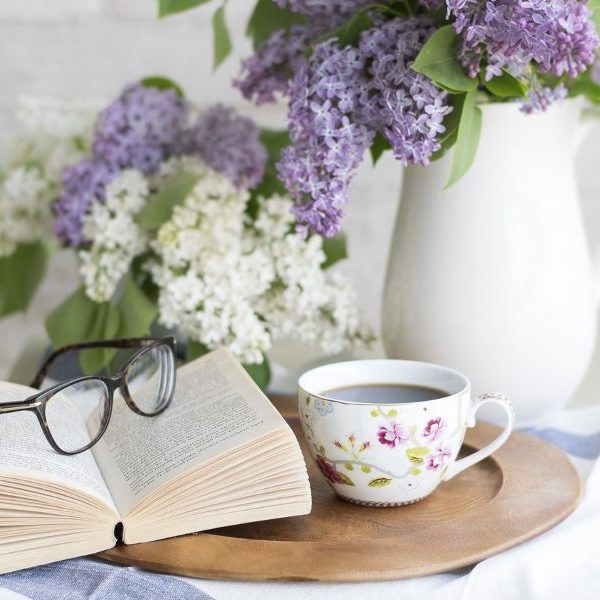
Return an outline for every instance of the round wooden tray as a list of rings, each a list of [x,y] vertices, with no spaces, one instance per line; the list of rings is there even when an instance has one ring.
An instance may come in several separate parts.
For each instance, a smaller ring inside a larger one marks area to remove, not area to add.
[[[442,485],[429,497],[414,505],[392,508],[371,508],[353,505],[338,499],[305,451],[313,495],[313,509],[311,515],[233,526],[202,533],[131,546],[121,545],[98,556],[104,559],[162,572],[210,579],[356,581],[408,578],[444,572],[473,564],[546,531],[573,511],[581,495],[580,480],[569,460],[559,449],[541,440],[522,433],[515,433],[496,454]],[[498,428],[482,423],[467,433],[465,445],[467,452],[480,448],[497,435]],[[279,398],[274,401],[302,441],[295,401]]]

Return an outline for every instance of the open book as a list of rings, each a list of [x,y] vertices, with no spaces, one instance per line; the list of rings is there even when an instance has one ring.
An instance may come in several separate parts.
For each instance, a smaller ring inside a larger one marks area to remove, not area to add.
[[[240,523],[305,514],[311,510],[311,496],[305,465],[297,440],[285,421],[228,351],[220,348],[178,369],[175,395],[167,411],[156,417],[140,417],[128,409],[122,399],[116,395],[111,420],[104,437],[90,450],[74,456],[61,456],[50,447],[33,413],[19,412],[0,416],[0,573],[106,550],[116,545],[116,529],[121,523],[123,543],[132,544]],[[0,383],[0,402],[22,400],[36,390],[12,383]],[[67,427],[78,436],[85,423],[73,413]]]

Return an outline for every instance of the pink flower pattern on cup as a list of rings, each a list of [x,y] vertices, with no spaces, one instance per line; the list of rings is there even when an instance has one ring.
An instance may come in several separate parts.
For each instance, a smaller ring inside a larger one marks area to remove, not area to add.
[[[445,464],[447,460],[451,455],[451,450],[440,445],[434,452],[427,457],[426,468],[431,471],[436,471]]]
[[[395,448],[409,440],[409,430],[402,424],[391,420],[388,424],[380,426],[378,430],[378,439],[381,444],[389,446],[391,448]]]
[[[428,421],[423,430],[422,436],[430,441],[434,441],[438,439],[441,435],[442,431],[446,426],[446,424],[441,417],[437,417]]]
[[[322,399],[312,399],[307,395],[305,401],[301,404],[305,409],[303,424],[314,447],[316,464],[323,475],[333,485],[356,486],[357,472],[368,480],[366,485],[371,488],[387,488],[396,479],[401,480],[407,477],[414,481],[421,478],[427,473],[436,473],[438,478],[442,478],[452,455],[452,449],[444,443],[448,441],[447,430],[447,423],[441,415],[433,416],[424,422],[406,424],[396,420],[399,411],[394,408],[388,410],[378,407],[370,411],[370,416],[380,421],[372,430],[379,443],[398,453],[398,469],[395,473],[379,467],[372,459],[369,452],[373,447],[372,442],[367,439],[360,440],[352,433],[329,442],[336,451],[342,451],[346,456],[330,456],[324,446],[317,447],[313,441],[312,422],[314,418],[326,418],[333,410],[332,402]],[[315,414],[310,409],[315,408]]]

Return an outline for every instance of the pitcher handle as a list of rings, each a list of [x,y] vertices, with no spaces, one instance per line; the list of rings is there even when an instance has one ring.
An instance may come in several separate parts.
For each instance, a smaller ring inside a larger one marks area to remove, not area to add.
[[[471,427],[475,426],[476,420],[476,413],[484,404],[497,404],[503,408],[507,416],[507,424],[503,430],[497,438],[484,447],[470,455],[456,461],[449,465],[443,477],[443,481],[447,481],[466,469],[487,458],[504,444],[513,430],[515,417],[513,408],[509,399],[504,395],[497,393],[486,393],[476,398],[470,406],[467,421],[467,426]]]

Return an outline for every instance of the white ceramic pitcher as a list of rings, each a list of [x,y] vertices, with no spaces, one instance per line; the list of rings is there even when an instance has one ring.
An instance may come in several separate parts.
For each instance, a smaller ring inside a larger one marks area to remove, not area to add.
[[[383,306],[382,333],[388,357],[441,363],[461,371],[471,379],[474,393],[498,389],[512,397],[519,425],[541,419],[566,403],[584,376],[593,351],[596,332],[596,310],[599,297],[598,272],[590,258],[579,205],[575,174],[575,156],[582,132],[580,103],[569,101],[552,107],[545,114],[525,115],[513,104],[492,104],[483,106],[483,128],[475,163],[465,177],[448,190],[442,192],[449,173],[450,155],[426,168],[407,168],[389,260]]]

